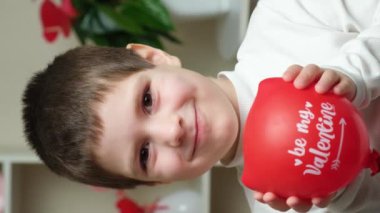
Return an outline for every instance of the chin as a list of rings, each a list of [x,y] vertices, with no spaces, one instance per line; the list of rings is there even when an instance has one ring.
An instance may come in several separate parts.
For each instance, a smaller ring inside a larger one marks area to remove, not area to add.
[[[188,174],[187,179],[193,179],[199,177],[203,175],[211,169],[215,164],[209,164],[211,165],[204,166],[201,168],[196,168],[191,170],[190,174]]]

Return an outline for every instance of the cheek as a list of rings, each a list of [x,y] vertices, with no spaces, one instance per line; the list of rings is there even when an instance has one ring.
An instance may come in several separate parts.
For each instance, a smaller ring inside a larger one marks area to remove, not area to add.
[[[178,99],[176,100],[186,99],[187,97],[191,97],[194,92],[195,92],[196,87],[187,80],[182,78],[174,78],[176,79],[171,79],[164,82],[160,85],[161,87],[161,91],[164,93],[160,94],[170,99]]]
[[[160,179],[168,180],[172,180],[172,181],[180,179],[185,175],[186,175],[186,162],[185,162],[177,156],[173,154],[166,154],[162,153],[157,161],[156,160],[155,168],[157,175]]]
[[[169,182],[186,180],[198,177],[208,171],[214,164],[215,163],[211,163],[209,160],[205,160],[208,162],[192,162],[191,164],[187,162],[181,160],[177,158],[173,158],[169,159],[160,161],[156,168],[157,170],[157,176],[159,180],[163,181],[167,181]]]

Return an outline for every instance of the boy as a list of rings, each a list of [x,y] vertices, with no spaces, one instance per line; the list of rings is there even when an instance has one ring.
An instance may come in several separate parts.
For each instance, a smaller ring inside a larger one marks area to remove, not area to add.
[[[110,48],[79,48],[60,56],[43,72],[37,75],[28,86],[24,98],[24,118],[28,139],[43,161],[55,172],[84,183],[119,188],[133,187],[140,184],[158,184],[195,177],[209,169],[218,161],[227,166],[236,166],[241,173],[242,164],[240,130],[244,125],[247,114],[256,94],[257,85],[264,78],[283,75],[284,80],[293,82],[300,90],[317,80],[316,91],[322,93],[331,91],[338,95],[343,95],[354,102],[357,106],[364,107],[380,94],[379,35],[379,1],[369,1],[358,8],[356,1],[336,2],[331,6],[331,2],[283,1],[259,1],[252,17],[246,38],[238,54],[238,62],[234,72],[221,72],[217,78],[207,78],[197,73],[181,68],[178,59],[159,50],[142,45],[130,44],[127,50]],[[359,212],[372,212],[379,209],[380,180],[376,177],[371,178],[364,171],[351,185],[328,198],[314,198],[311,203],[292,197],[283,200],[270,192],[256,192],[255,197],[259,202],[252,202],[252,191],[244,188],[252,210],[256,212],[274,212],[264,204],[281,211],[291,208],[297,211],[306,211],[314,204],[322,208],[328,205],[328,209],[313,209],[317,212]],[[305,65],[311,63],[323,65],[323,69],[315,65],[299,66],[294,63]],[[328,61],[334,56],[338,56],[336,61]]]

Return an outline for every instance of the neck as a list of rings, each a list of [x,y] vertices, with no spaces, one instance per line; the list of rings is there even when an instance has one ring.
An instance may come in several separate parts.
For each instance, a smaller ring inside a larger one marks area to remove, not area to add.
[[[240,118],[239,107],[236,94],[235,89],[231,81],[224,77],[220,77],[222,78],[211,78],[211,80],[219,86],[225,95],[226,95],[233,107],[240,124]],[[239,140],[240,131],[240,127],[239,130],[237,134],[236,139],[229,150],[227,152],[220,161],[223,164],[227,164],[232,161],[235,156],[236,151]]]
[[[239,117],[239,108],[238,104],[237,97],[234,86],[230,80],[224,77],[220,77],[222,78],[210,78],[213,82],[219,86],[219,87],[227,97],[230,101],[235,111],[237,116]]]

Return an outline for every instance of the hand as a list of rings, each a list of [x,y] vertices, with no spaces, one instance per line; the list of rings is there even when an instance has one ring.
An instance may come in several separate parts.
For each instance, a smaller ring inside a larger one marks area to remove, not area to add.
[[[334,193],[329,196],[322,198],[315,197],[310,200],[303,200],[297,197],[293,196],[290,197],[285,199],[278,196],[271,192],[262,193],[260,192],[254,192],[254,198],[258,201],[267,204],[273,208],[279,211],[286,211],[290,209],[292,209],[298,212],[307,212],[314,205],[318,207],[323,208],[327,206],[328,205],[335,194],[336,193]]]
[[[354,99],[356,92],[356,86],[350,78],[344,74],[333,70],[327,69],[323,69],[316,65],[311,64],[304,67],[297,65],[293,65],[288,68],[283,75],[283,79],[288,82],[293,81],[294,86],[298,89],[303,89],[315,82],[316,82],[315,88],[316,92],[322,94],[331,91],[337,95],[343,96],[350,100]]]

